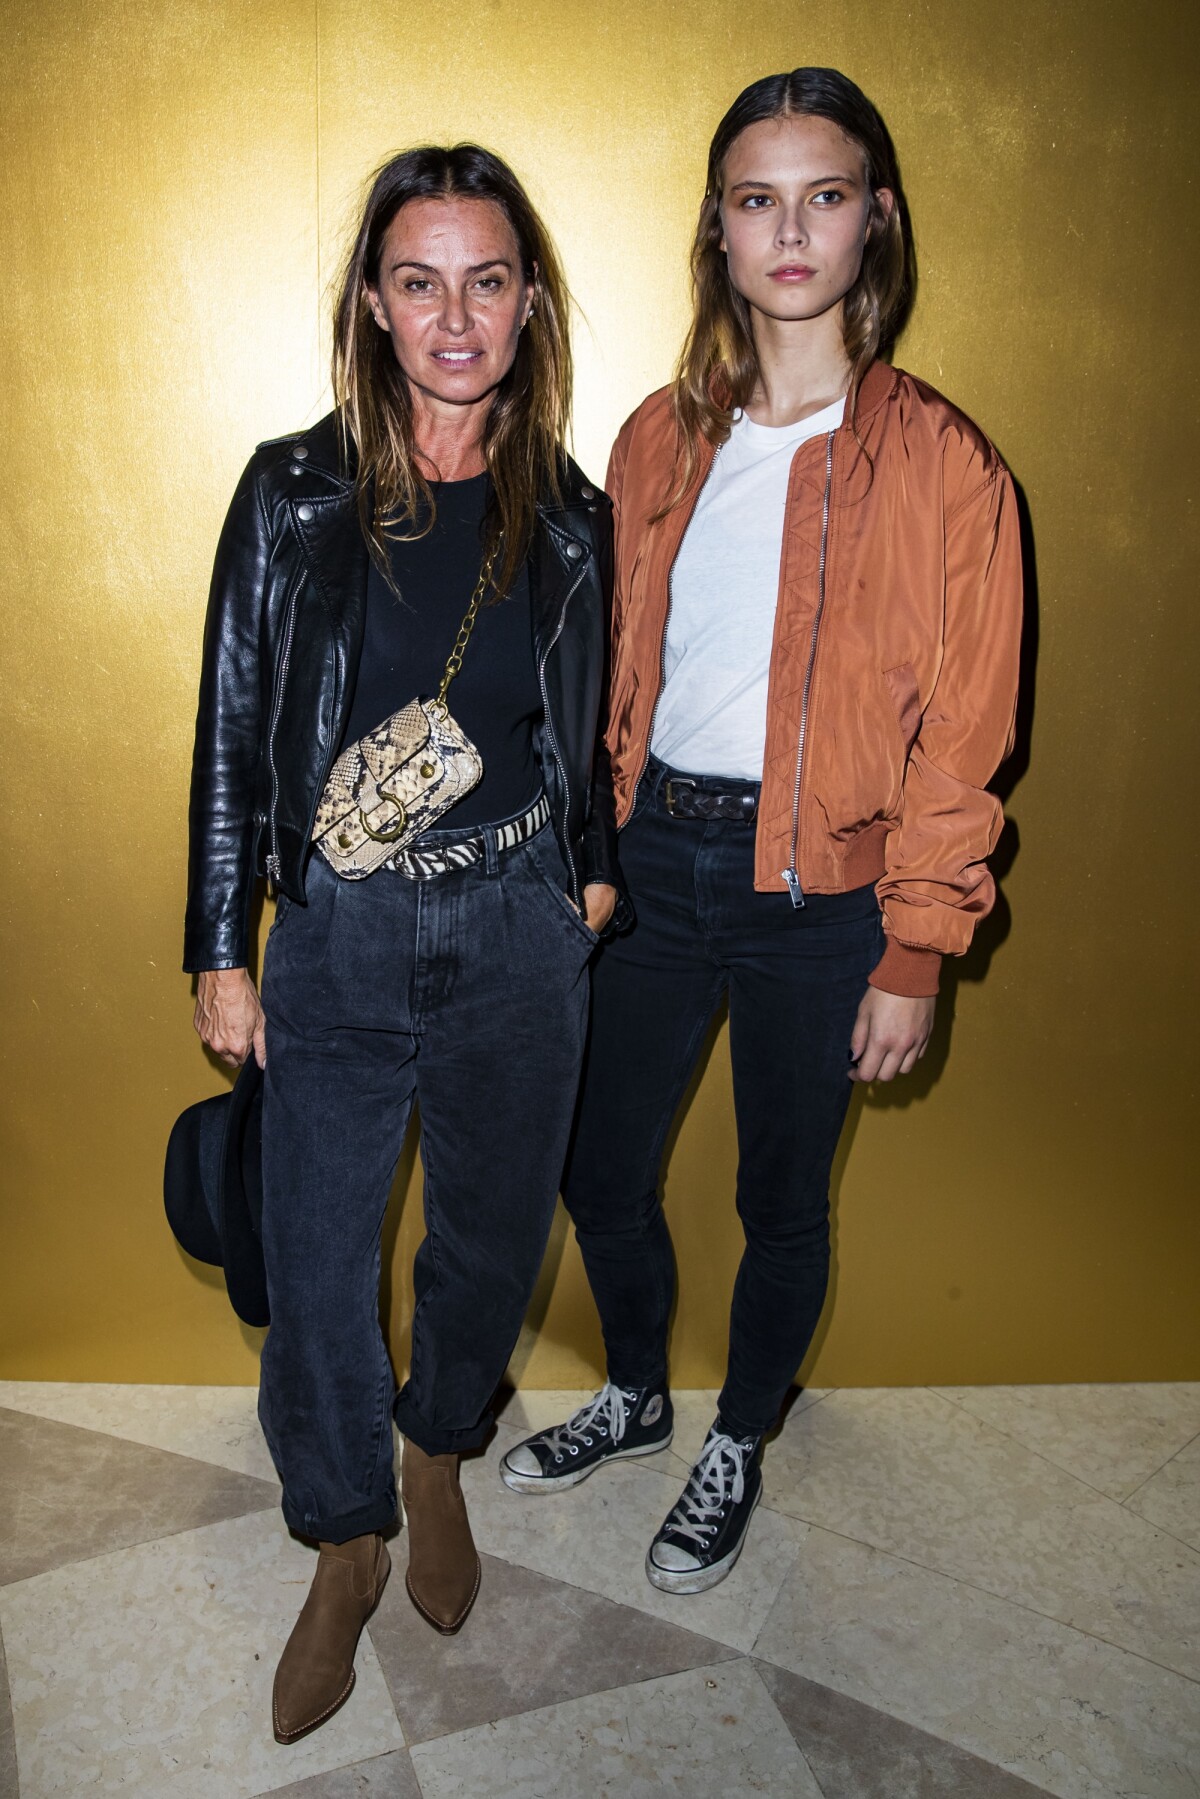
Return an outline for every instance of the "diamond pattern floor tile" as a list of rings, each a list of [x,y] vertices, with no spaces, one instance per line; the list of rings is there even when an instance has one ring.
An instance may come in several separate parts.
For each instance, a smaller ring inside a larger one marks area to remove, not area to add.
[[[0,1799],[48,1799],[85,1792],[133,1799],[575,1799],[606,1791],[626,1799],[764,1794],[795,1799],[1195,1799],[1200,1789],[1200,1685],[1158,1661],[1192,1662],[1188,1585],[1200,1560],[1200,1437],[1185,1442],[1200,1387],[966,1389],[802,1394],[766,1454],[766,1495],[740,1568],[712,1594],[677,1600],[645,1584],[641,1556],[712,1416],[715,1393],[679,1394],[674,1450],[608,1470],[557,1500],[516,1497],[497,1482],[498,1455],[527,1431],[562,1419],[589,1395],[524,1393],[510,1399],[486,1457],[467,1459],[463,1478],[486,1567],[480,1603],[459,1637],[437,1637],[406,1601],[403,1534],[391,1545],[397,1573],[360,1649],[357,1692],[326,1728],[286,1750],[269,1737],[270,1675],[311,1576],[312,1553],[286,1535],[250,1389],[97,1386],[0,1382],[0,1595]]]
[[[316,1555],[291,1537],[273,1508],[60,1568],[0,1589],[0,1623],[7,1651],[19,1771],[24,1799],[78,1799],[242,1799],[405,1746],[403,1736],[371,1642],[365,1634],[356,1657],[357,1684],[347,1704],[318,1731],[285,1748],[275,1743],[271,1729],[271,1688],[275,1668],[312,1578]]]
[[[11,1411],[0,1411],[0,1585],[22,1580],[51,1568],[278,1504],[278,1489],[270,1484],[176,1454],[135,1445],[104,1434]]]
[[[416,1747],[411,1754],[425,1799],[594,1799],[602,1794],[619,1799],[748,1799],[822,1799],[820,1788],[750,1662],[739,1660],[586,1697]]]
[[[269,1789],[269,1799],[423,1799],[407,1750],[399,1750],[351,1766],[315,1775],[279,1788]],[[267,1790],[255,1798],[267,1799]]]
[[[277,1484],[277,1477],[257,1419],[257,1387],[102,1384],[98,1383],[0,1382],[0,1406],[82,1427],[221,1466]]]
[[[824,1799],[1033,1799],[1046,1791],[971,1754],[876,1709],[765,1662],[756,1663],[758,1672],[818,1781]]]
[[[1200,1437],[1183,1449],[1133,1493],[1126,1503],[1129,1509],[1200,1551]]]
[[[16,1799],[18,1791],[17,1763],[14,1730],[10,1698],[6,1656],[2,1636],[0,1636],[0,1799]]]
[[[802,1415],[796,1433],[771,1445],[763,1463],[766,1504],[781,1512],[962,1580],[1195,1678],[1200,1677],[1200,1554],[960,1407],[927,1390],[840,1390]]]
[[[1200,1789],[1200,1687],[1181,1675],[966,1584],[823,1530],[812,1528],[755,1647],[755,1655],[880,1710],[1018,1775],[1062,1799],[1195,1799]]]
[[[1200,1434],[1200,1383],[1167,1383],[989,1386],[932,1389],[1110,1497],[1122,1501],[1188,1442]]]
[[[736,1653],[709,1639],[568,1584],[484,1555],[479,1600],[460,1634],[448,1638],[437,1635],[412,1606],[403,1585],[406,1532],[392,1546],[393,1576],[369,1629],[409,1745],[602,1690],[732,1658]]]

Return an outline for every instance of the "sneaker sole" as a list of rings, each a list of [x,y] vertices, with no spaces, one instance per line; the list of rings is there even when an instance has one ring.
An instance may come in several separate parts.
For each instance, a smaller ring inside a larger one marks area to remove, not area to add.
[[[673,1571],[659,1568],[651,1561],[651,1551],[647,1552],[645,1570],[648,1581],[658,1590],[681,1595],[696,1594],[707,1590],[723,1581],[735,1565],[745,1545],[754,1513],[762,1499],[761,1488],[754,1501],[739,1542],[730,1554],[708,1567],[693,1570]]]
[[[584,1469],[572,1469],[558,1476],[525,1475],[508,1469],[502,1459],[500,1466],[501,1479],[510,1490],[523,1493],[540,1493],[566,1490],[580,1484],[601,1467],[620,1460],[651,1455],[669,1448],[673,1440],[673,1431],[658,1443],[616,1451]]]

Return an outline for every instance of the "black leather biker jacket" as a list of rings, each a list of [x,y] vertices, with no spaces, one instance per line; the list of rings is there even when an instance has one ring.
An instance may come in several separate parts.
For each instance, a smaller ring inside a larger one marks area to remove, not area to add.
[[[265,873],[279,891],[302,903],[314,813],[349,717],[364,629],[368,556],[334,413],[308,431],[259,446],[238,484],[219,542],[206,621],[191,790],[189,875],[183,965],[186,972],[246,966],[254,879]],[[611,780],[599,728],[607,662],[612,527],[610,502],[568,461],[561,504],[541,506],[529,558],[535,654],[545,709],[534,743],[575,901],[590,880],[619,884]]]

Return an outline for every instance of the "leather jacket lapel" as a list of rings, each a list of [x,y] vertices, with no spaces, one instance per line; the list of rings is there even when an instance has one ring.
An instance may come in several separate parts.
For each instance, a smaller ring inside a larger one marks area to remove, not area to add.
[[[559,630],[566,605],[572,592],[577,588],[592,559],[592,551],[588,539],[570,530],[570,512],[538,508],[538,520],[529,553],[529,567],[533,614],[535,655],[540,666]]]
[[[289,513],[309,574],[321,595],[335,629],[349,630],[356,640],[361,635],[368,569],[368,552],[351,488],[338,493],[298,497],[288,500]]]
[[[340,737],[355,684],[365,627],[369,554],[351,487],[336,493],[299,497],[289,500],[289,512],[308,575],[327,613],[332,633],[337,681],[335,700],[335,743]]]

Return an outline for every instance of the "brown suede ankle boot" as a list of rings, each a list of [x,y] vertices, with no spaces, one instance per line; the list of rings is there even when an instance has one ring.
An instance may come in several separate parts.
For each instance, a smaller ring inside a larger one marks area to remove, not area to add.
[[[402,1464],[402,1490],[409,1541],[409,1564],[405,1583],[411,1600],[427,1621],[444,1634],[454,1634],[464,1622],[478,1593],[481,1571],[458,1478],[458,1456],[449,1454],[429,1457],[412,1442],[405,1439]]]
[[[361,1631],[381,1595],[390,1569],[390,1558],[379,1533],[369,1533],[340,1544],[321,1543],[317,1567],[308,1596],[280,1660],[274,1681],[273,1704],[274,1736],[279,1743],[292,1743],[325,1722],[348,1698],[355,1684],[354,1657]]]

